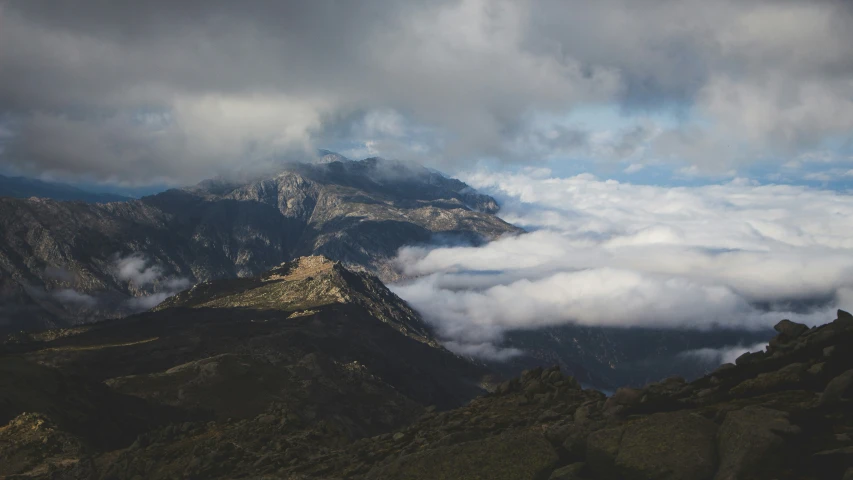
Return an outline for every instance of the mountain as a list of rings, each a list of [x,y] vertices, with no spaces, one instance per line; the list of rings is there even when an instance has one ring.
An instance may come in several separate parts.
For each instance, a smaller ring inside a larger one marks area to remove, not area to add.
[[[511,375],[524,369],[544,365],[559,365],[563,371],[572,375],[584,384],[610,391],[624,385],[639,386],[673,375],[679,375],[689,379],[697,378],[717,368],[721,362],[721,351],[765,344],[774,336],[773,330],[755,330],[728,328],[715,328],[706,330],[635,327],[628,328],[572,325],[573,324],[531,330],[516,330],[508,333],[501,347],[517,349],[522,352],[518,357],[490,365],[496,370]]]
[[[0,197],[10,197],[19,198],[40,197],[63,201],[80,201],[92,203],[105,203],[131,200],[131,197],[108,193],[99,193],[87,191],[70,185],[23,177],[11,177],[0,175]]]
[[[392,260],[400,246],[432,242],[436,237],[474,243],[522,231],[496,217],[497,203],[490,197],[479,194],[463,183],[418,166],[375,158],[355,162],[337,156],[322,164],[293,164],[273,175],[238,180],[214,178],[194,186],[120,203],[91,204],[40,199],[0,199],[0,329],[55,327],[124,315],[149,308],[188,285],[220,278],[250,277],[298,256],[318,254],[343,262],[347,267],[373,272],[385,281],[398,278]]]
[[[480,385],[488,371],[450,353],[437,343],[418,314],[369,273],[349,271],[338,262],[315,256],[290,261],[255,277],[205,282],[185,291],[148,313],[63,330],[13,335],[7,339],[0,352],[0,426],[0,455],[0,476],[29,473],[33,476],[65,467],[89,470],[92,452],[147,445],[145,430],[163,428],[181,434],[217,425],[240,425],[258,447],[273,440],[299,448],[339,447],[357,438],[378,434],[411,422],[430,408],[455,408],[484,391]],[[275,440],[255,428],[258,422],[283,433]],[[243,439],[237,448],[250,448]]]
[[[611,396],[582,386],[558,367],[532,369],[501,383],[489,381],[488,373],[439,347],[419,316],[371,275],[320,257],[305,257],[250,278],[206,282],[176,296],[151,312],[74,328],[10,337],[0,360],[0,474],[12,478],[134,479],[138,478],[429,479],[697,479],[847,479],[853,471],[853,316],[840,310],[836,321],[816,328],[781,320],[766,351],[749,353],[690,383],[676,376],[638,388],[620,388]]]

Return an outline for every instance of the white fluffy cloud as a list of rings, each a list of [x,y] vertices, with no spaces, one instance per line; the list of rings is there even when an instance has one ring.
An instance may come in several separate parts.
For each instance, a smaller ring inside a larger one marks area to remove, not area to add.
[[[689,350],[681,353],[680,355],[686,357],[693,357],[711,364],[734,363],[736,359],[745,353],[750,352],[762,351],[766,347],[766,343],[759,343],[747,346],[738,345],[719,348],[705,348],[693,350]]]
[[[853,197],[832,191],[790,186],[761,185],[742,179],[719,185],[673,188],[626,184],[585,175],[556,179],[540,169],[520,174],[475,173],[465,179],[479,190],[495,195],[502,203],[501,217],[528,229],[532,233],[500,239],[481,247],[407,247],[400,250],[397,263],[404,274],[415,279],[394,286],[394,290],[421,311],[454,344],[498,342],[506,330],[570,323],[589,325],[708,328],[713,326],[768,328],[785,317],[813,325],[833,320],[835,308],[853,305]]]
[[[137,253],[121,257],[117,257],[114,262],[115,274],[118,279],[129,282],[134,290],[141,295],[129,299],[126,305],[133,311],[143,311],[154,307],[167,298],[190,286],[190,280],[183,277],[170,277],[166,275],[161,267],[151,262],[145,255]]]

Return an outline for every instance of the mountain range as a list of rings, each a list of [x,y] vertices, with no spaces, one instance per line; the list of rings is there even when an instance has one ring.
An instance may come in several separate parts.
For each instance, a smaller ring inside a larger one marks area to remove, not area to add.
[[[131,197],[110,193],[103,193],[93,192],[62,183],[45,181],[26,177],[12,177],[0,175],[0,197],[26,198],[35,197],[49,198],[64,201],[81,201],[91,203],[102,203],[131,200]]]
[[[401,246],[436,241],[479,242],[522,231],[493,215],[499,207],[493,198],[478,193],[462,182],[415,165],[373,158],[355,162],[328,153],[321,164],[293,164],[274,174],[237,180],[221,178],[131,201],[95,204],[36,198],[24,199],[0,198],[0,327],[7,330],[66,326],[81,322],[120,316],[150,307],[184,287],[211,279],[253,276],[289,259],[319,253],[353,268],[373,272],[386,281],[399,277],[391,262]]]

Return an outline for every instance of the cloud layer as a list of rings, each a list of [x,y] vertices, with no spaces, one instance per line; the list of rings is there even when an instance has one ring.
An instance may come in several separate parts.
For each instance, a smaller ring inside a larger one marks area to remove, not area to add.
[[[552,177],[549,171],[528,169],[524,174],[475,173],[465,179],[472,185],[499,198],[502,204],[501,217],[532,232],[481,246],[432,247],[414,246],[401,249],[397,261],[402,273],[416,279],[393,286],[396,293],[410,302],[454,344],[500,342],[503,331],[568,323],[608,326],[647,326],[669,328],[768,328],[785,317],[813,325],[834,320],[834,308],[853,306],[853,197],[830,191],[790,186],[758,185],[741,178],[726,184],[697,187],[668,188],[603,181],[586,174],[568,178]]]
[[[173,1],[90,0],[60,4],[46,0],[0,0],[0,157],[6,165],[24,173],[47,173],[129,184],[192,182],[231,170],[257,169],[320,147],[347,148],[354,152],[429,161],[444,167],[483,157],[520,162],[556,156],[591,156],[602,161],[626,161],[626,166],[673,161],[712,171],[759,160],[790,159],[840,141],[853,127],[853,67],[849,45],[853,44],[853,6],[845,1],[642,1],[466,0],[441,2],[369,0],[359,2],[250,0],[243,2],[189,0],[176,9]],[[631,121],[623,128],[600,127],[566,120],[567,115],[591,106],[611,106]],[[661,123],[661,114],[675,120]]]

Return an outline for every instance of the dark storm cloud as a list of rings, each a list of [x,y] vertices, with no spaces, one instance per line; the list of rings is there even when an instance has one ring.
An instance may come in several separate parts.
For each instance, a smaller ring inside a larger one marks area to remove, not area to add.
[[[284,156],[299,156],[331,142],[358,142],[369,153],[450,163],[485,155],[516,161],[530,159],[530,153],[518,150],[532,141],[553,152],[584,142],[589,133],[561,125],[542,125],[539,117],[564,115],[579,105],[614,104],[628,111],[685,110],[716,122],[720,127],[688,126],[660,133],[656,154],[707,163],[727,152],[726,145],[737,144],[753,155],[773,149],[804,149],[853,128],[853,64],[848,46],[853,43],[851,8],[844,2],[624,1],[583,2],[474,0],[435,2],[370,0],[357,2],[208,1],[7,0],[0,5],[0,128],[12,134],[4,141],[3,162],[25,173],[51,172],[117,182],[194,181],[225,170],[266,164]]]

